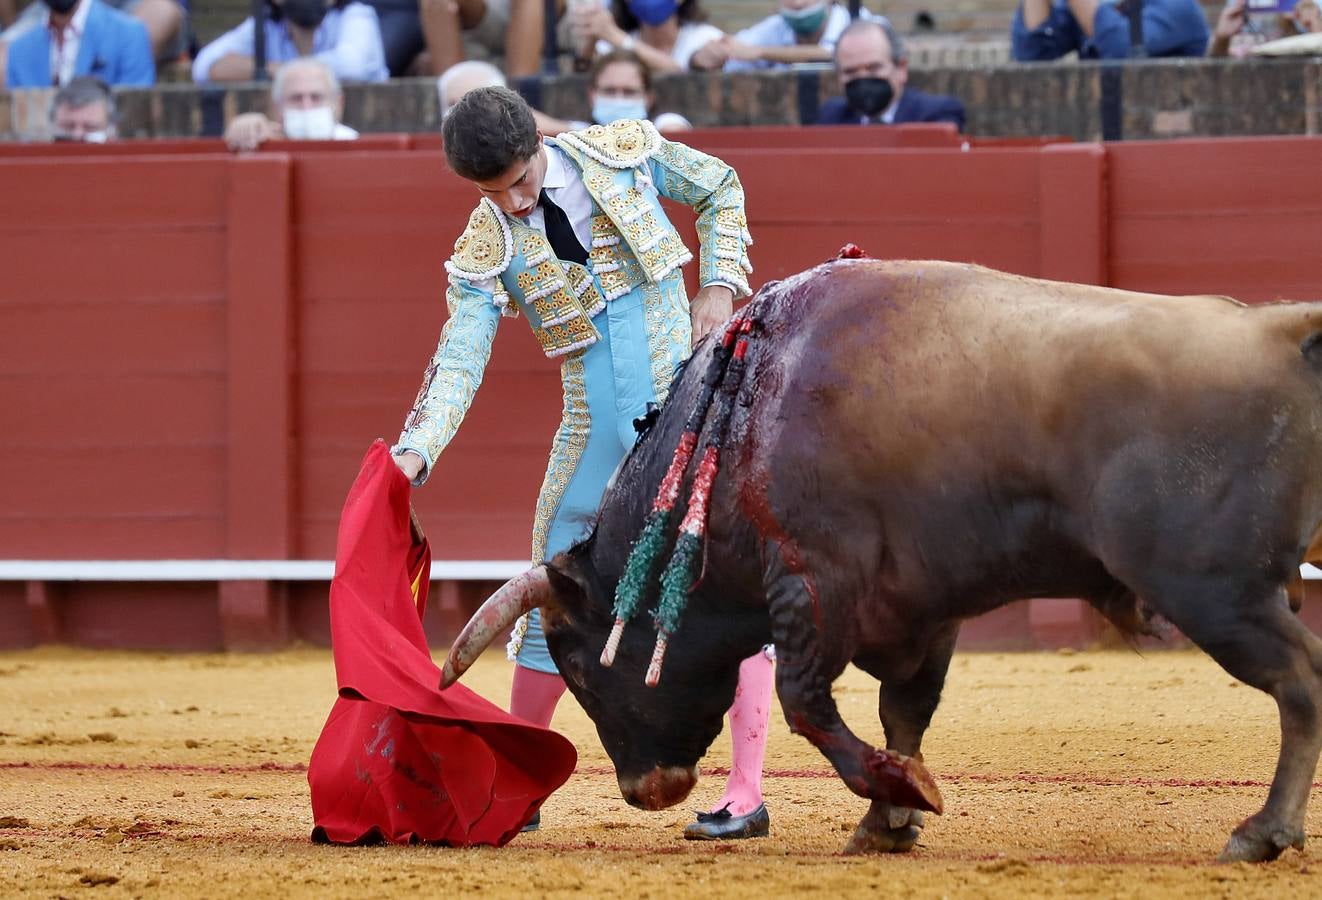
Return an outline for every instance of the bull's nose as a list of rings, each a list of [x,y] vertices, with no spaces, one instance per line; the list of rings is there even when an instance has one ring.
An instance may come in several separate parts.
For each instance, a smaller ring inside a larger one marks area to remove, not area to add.
[[[660,810],[674,805],[684,800],[697,782],[698,771],[696,766],[688,767],[657,767],[641,776],[628,778],[621,776],[618,781],[622,796],[632,806],[650,811]]]

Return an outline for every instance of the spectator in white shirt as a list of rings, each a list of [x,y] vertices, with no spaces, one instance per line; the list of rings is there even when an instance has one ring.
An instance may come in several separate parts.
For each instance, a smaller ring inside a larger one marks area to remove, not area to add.
[[[654,73],[677,72],[693,69],[718,67],[724,60],[714,66],[702,64],[698,52],[707,45],[727,37],[720,29],[706,23],[698,0],[613,0],[610,11],[594,3],[577,3],[570,10],[576,45],[585,46],[595,41],[595,55],[604,55],[614,49],[633,50]]]
[[[282,65],[302,57],[313,57],[324,62],[341,81],[385,81],[388,76],[376,12],[366,4],[341,0],[267,0],[269,16],[265,28],[265,48],[268,71],[274,76]],[[193,64],[193,80],[198,83],[245,81],[253,79],[255,27],[251,17],[202,49]]]
[[[358,137],[358,132],[342,123],[343,99],[340,83],[329,66],[317,58],[301,58],[281,66],[272,81],[271,98],[273,120],[260,113],[244,113],[233,118],[226,129],[224,138],[228,147],[236,151],[257,149],[264,141],[282,139],[305,140],[352,140]]]
[[[851,21],[848,9],[833,0],[779,0],[779,11],[717,44],[704,48],[703,54],[725,54],[724,71],[748,71],[760,69],[782,68],[793,64],[830,61],[838,38]],[[860,10],[860,19],[878,18],[864,10]]]

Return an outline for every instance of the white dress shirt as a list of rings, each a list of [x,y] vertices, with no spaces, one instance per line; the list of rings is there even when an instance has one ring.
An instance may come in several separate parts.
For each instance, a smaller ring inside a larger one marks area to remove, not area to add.
[[[592,211],[592,200],[580,175],[560,150],[548,144],[542,144],[548,160],[542,186],[548,196],[564,213],[581,245],[590,252],[592,245],[591,219]],[[539,205],[521,222],[545,234],[545,222],[543,210]],[[658,196],[656,189],[650,182],[640,179],[636,184],[637,189],[653,196]],[[486,279],[476,283],[479,287],[494,288],[495,279]],[[734,288],[722,281],[714,279],[707,284],[716,284]]]
[[[55,29],[51,22],[49,8],[46,12],[44,24],[50,35],[50,70],[53,78],[59,86],[64,86],[73,78],[82,37],[91,8],[91,0],[81,0],[67,25],[61,30]]]
[[[546,171],[542,185],[551,201],[563,210],[578,240],[587,251],[592,248],[591,218],[592,200],[582,179],[558,149],[548,144],[544,145],[547,161]],[[523,221],[528,225],[546,234],[543,209],[539,206]]]

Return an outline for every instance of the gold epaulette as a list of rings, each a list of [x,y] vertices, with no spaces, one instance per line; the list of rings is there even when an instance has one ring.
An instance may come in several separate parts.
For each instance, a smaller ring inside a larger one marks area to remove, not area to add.
[[[650,121],[623,119],[604,125],[594,125],[588,128],[559,135],[556,140],[611,168],[627,169],[639,166],[654,154],[661,145],[662,138]]]
[[[446,270],[452,275],[465,280],[475,281],[495,277],[503,273],[510,263],[514,249],[508,225],[503,215],[490,199],[484,197],[471,215],[467,226],[456,242],[452,256],[445,264]]]

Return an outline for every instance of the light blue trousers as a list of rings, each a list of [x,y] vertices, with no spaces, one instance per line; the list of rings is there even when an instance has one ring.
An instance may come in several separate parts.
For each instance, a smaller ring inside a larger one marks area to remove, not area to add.
[[[691,326],[683,282],[676,279],[657,286],[645,285],[611,302],[592,319],[602,339],[562,364],[566,408],[554,441],[546,479],[539,500],[533,540],[534,560],[550,559],[586,536],[609,479],[638,437],[633,421],[645,413],[648,402],[658,402],[657,379],[667,387],[676,367],[690,354]],[[529,626],[516,663],[540,672],[557,673],[542,632],[539,610],[529,616]]]

